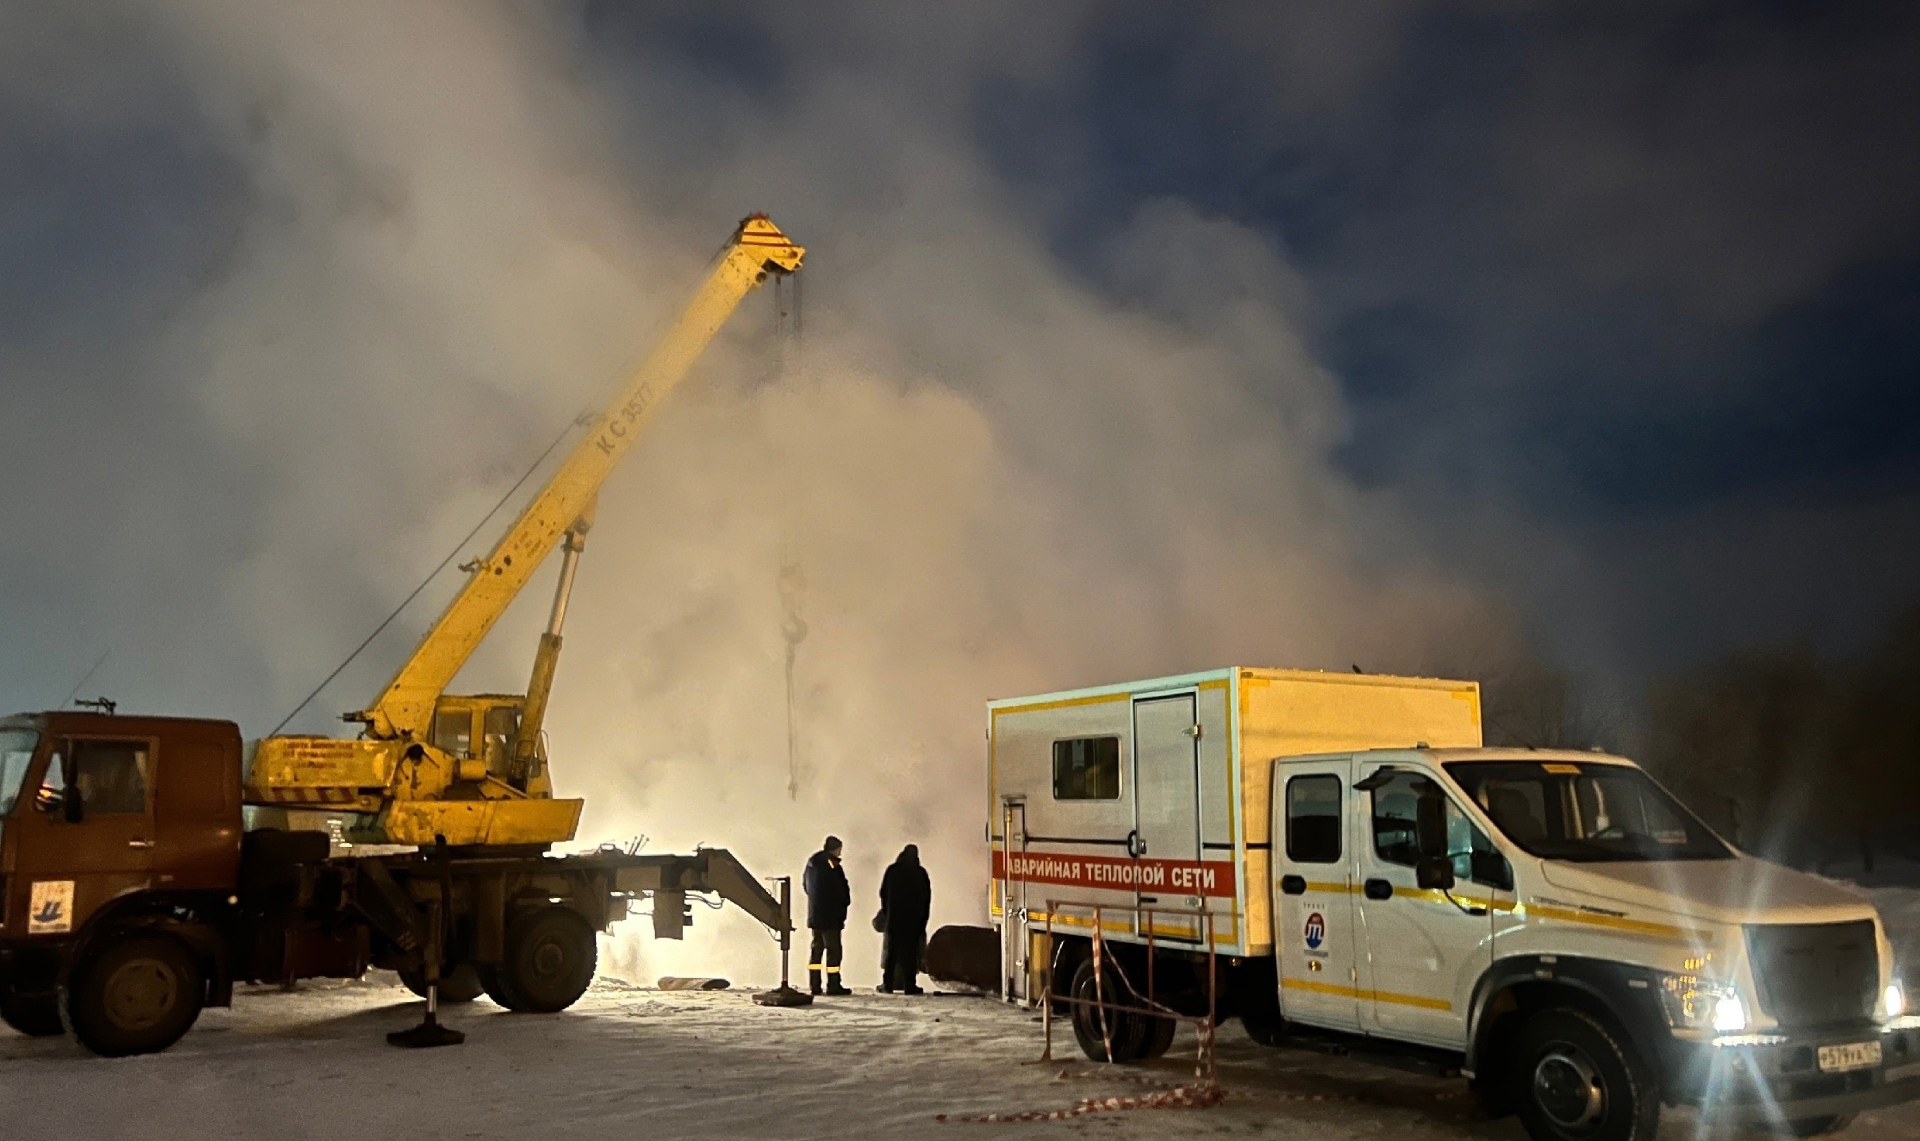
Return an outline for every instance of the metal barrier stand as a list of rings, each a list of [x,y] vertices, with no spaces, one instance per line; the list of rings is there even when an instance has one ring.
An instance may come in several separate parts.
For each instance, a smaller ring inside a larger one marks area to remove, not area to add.
[[[1214,1031],[1217,1020],[1217,956],[1215,940],[1215,914],[1209,910],[1115,905],[1048,899],[1045,929],[1048,953],[1039,973],[1044,1044],[1040,1062],[1052,1061],[1052,1012],[1055,1001],[1070,1006],[1096,1009],[1106,1057],[1113,1058],[1113,1021],[1106,1016],[1111,1012],[1194,1023],[1197,1037],[1196,1083],[1203,1091],[1218,1088],[1214,1062]],[[1157,1000],[1156,992],[1155,951],[1155,916],[1191,916],[1197,929],[1205,928],[1207,1008],[1205,1014],[1183,1015]],[[1090,913],[1095,990],[1092,1000],[1055,992],[1054,970],[1058,949],[1055,939],[1054,918],[1063,908]],[[1142,997],[1117,958],[1105,951],[1104,918],[1108,912],[1128,913],[1145,923],[1147,958],[1146,994]],[[1106,973],[1110,960],[1122,995],[1130,995],[1144,1002],[1142,1006],[1109,1000]]]

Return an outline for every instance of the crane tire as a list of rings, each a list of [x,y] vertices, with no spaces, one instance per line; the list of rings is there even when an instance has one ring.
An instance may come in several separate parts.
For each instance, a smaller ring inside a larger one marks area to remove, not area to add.
[[[463,962],[439,980],[438,1002],[457,1004],[472,1002],[485,992],[479,970],[472,962]],[[427,983],[424,970],[410,970],[399,971],[402,982],[411,992],[424,999],[427,994]]]
[[[521,914],[508,927],[505,958],[480,974],[487,995],[500,1006],[519,1012],[552,1013],[569,1007],[588,989],[597,967],[597,940],[592,926],[577,912],[563,906],[548,906]]]

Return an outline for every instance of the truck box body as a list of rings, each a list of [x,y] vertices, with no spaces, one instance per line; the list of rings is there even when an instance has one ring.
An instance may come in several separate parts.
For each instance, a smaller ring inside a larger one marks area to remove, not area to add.
[[[1481,741],[1479,691],[1474,682],[1242,667],[988,703],[990,833],[993,847],[992,914],[1001,922],[1008,902],[1036,928],[1045,924],[1048,900],[1169,908],[1151,920],[1154,939],[1198,947],[1206,939],[1199,911],[1213,913],[1215,950],[1230,955],[1271,955],[1269,814],[1272,761],[1281,756],[1382,747],[1477,746]],[[1128,911],[1103,920],[1108,938],[1144,942],[1149,921]],[[1085,909],[1053,916],[1057,930],[1087,929]],[[1026,940],[1010,939],[1011,967],[1024,957]]]

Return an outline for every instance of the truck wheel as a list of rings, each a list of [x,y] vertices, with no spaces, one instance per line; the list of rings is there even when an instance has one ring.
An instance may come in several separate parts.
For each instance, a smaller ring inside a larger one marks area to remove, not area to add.
[[[556,1012],[572,1005],[589,987],[597,967],[597,945],[593,929],[580,914],[564,907],[551,906],[519,916],[508,928],[505,959],[480,975],[489,998],[509,1010],[542,1013]]]
[[[1130,1062],[1140,1059],[1146,1043],[1146,1018],[1129,1013],[1098,1009],[1076,1003],[1071,1006],[1071,1019],[1076,1039],[1087,1058],[1099,1062]],[[1088,958],[1077,965],[1069,990],[1070,997],[1092,1002],[1097,996],[1093,963]],[[1128,1002],[1128,997],[1112,972],[1107,972],[1106,997],[1108,1002]],[[1113,1051],[1108,1055],[1108,1042]]]
[[[1841,1132],[1850,1126],[1856,1115],[1849,1113],[1799,1119],[1788,1122],[1786,1131],[1788,1135],[1798,1138],[1806,1138],[1829,1135]]]
[[[64,1032],[59,1010],[58,996],[54,993],[20,995],[8,992],[0,992],[0,1020],[23,1035],[38,1037],[58,1035]]]
[[[1508,1076],[1523,1125],[1532,1141],[1652,1141],[1658,1123],[1659,1099],[1652,1077],[1621,1034],[1583,1011],[1563,1007],[1545,1009],[1531,1016],[1520,1029],[1512,1054],[1513,1068]]]
[[[192,953],[178,941],[165,935],[146,934],[127,937],[110,944],[87,960],[68,987],[64,1012],[67,1023],[81,1043],[96,1054],[112,1057],[157,1052],[173,1044],[195,1023],[204,1001],[204,980]]]
[[[1168,1052],[1174,1039],[1177,1026],[1175,1019],[1164,1017],[1147,1017],[1148,1028],[1144,1036],[1144,1043],[1140,1057],[1144,1060],[1160,1058]]]
[[[479,997],[484,991],[480,973],[472,962],[463,962],[439,980],[439,1001],[445,1003],[468,1003]],[[400,978],[407,988],[423,1000],[427,995],[427,984],[424,969],[400,971]]]
[[[1271,995],[1246,996],[1240,1005],[1239,1017],[1246,1034],[1257,1044],[1270,1047],[1280,1045],[1286,1036],[1286,1023],[1276,999]]]

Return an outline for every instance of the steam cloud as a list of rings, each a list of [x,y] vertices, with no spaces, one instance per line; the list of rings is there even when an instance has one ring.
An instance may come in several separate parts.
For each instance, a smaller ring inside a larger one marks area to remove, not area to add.
[[[125,69],[100,93],[52,82],[36,97],[62,130],[187,138],[219,175],[198,190],[190,278],[134,281],[118,368],[139,371],[143,404],[111,413],[88,538],[40,558],[93,578],[89,611],[25,619],[7,679],[21,705],[48,705],[44,677],[113,651],[97,682],[135,709],[239,716],[248,735],[263,733],[485,512],[564,423],[599,400],[697,278],[705,258],[741,213],[763,208],[810,249],[804,351],[793,368],[770,374],[765,296],[754,298],[604,490],[575,599],[549,730],[560,794],[588,797],[583,842],[648,835],[651,850],[725,845],[761,874],[793,874],[828,831],[846,837],[855,896],[848,980],[874,982],[879,938],[862,934],[882,867],[905,841],[919,842],[935,884],[934,924],[985,918],[983,703],[987,698],[1229,664],[1404,668],[1480,612],[1472,594],[1427,570],[1391,498],[1345,484],[1327,459],[1344,432],[1338,389],[1295,334],[1300,292],[1283,255],[1257,234],[1168,199],[1148,204],[1081,270],[1052,255],[1022,201],[973,151],[939,77],[990,52],[1008,69],[1047,66],[1049,30],[1002,42],[931,36],[911,98],[869,42],[759,95],[648,59],[620,79],[598,70],[583,31],[475,4],[285,6],[186,2],[145,14],[125,33],[71,21],[38,29],[43,38],[112,57],[124,35],[167,65]],[[609,948],[608,967],[636,978],[707,971],[766,982],[776,960],[751,921],[703,913],[686,944],[655,944],[639,922]],[[25,495],[0,520],[19,534],[75,502],[57,441],[21,440],[7,462]],[[452,587],[448,582],[294,724],[315,732],[371,695]],[[546,599],[539,579],[465,674],[461,690],[520,689]],[[795,657],[798,792],[788,796],[783,564],[808,632]],[[79,423],[98,359],[54,345],[5,365],[73,378],[82,396],[52,411]],[[48,78],[44,64],[0,69],[11,97]]]

